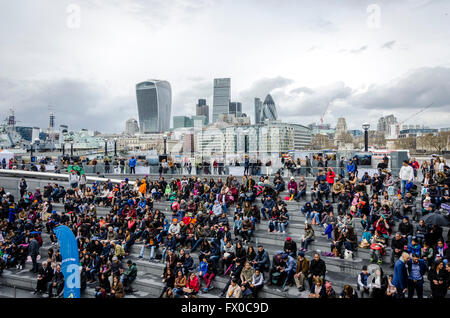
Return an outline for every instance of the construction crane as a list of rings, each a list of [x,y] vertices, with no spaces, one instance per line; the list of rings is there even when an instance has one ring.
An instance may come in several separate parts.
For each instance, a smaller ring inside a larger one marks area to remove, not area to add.
[[[426,107],[422,109],[406,119],[407,120],[404,120],[398,124],[399,126],[399,127],[406,122],[410,120],[420,114],[434,105],[434,102],[432,103]]]

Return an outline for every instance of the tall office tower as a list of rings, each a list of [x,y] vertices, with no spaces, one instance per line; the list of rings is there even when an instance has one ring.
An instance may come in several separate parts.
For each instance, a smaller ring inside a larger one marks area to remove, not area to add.
[[[229,105],[231,98],[231,78],[223,78],[221,79],[214,79],[214,87],[213,110],[213,123],[217,122],[219,115],[224,113],[228,114],[229,109]]]
[[[126,121],[126,125],[125,132],[126,134],[132,136],[139,132],[139,128],[138,123],[136,119],[130,119]]]
[[[209,123],[209,107],[206,103],[206,100],[204,99],[199,99],[198,103],[196,107],[196,116],[204,116],[206,117],[206,121],[205,125],[208,125]]]
[[[255,98],[255,103],[254,107],[255,113],[255,124],[258,124],[262,122],[262,112],[263,104],[260,98]]]
[[[277,120],[278,118],[276,107],[275,103],[271,95],[269,94],[266,98],[263,105],[262,112],[262,120],[263,122],[266,120]]]
[[[172,97],[172,93],[170,83],[166,81],[154,80],[149,80],[136,85],[136,89],[138,109],[140,132],[143,133],[156,133],[168,131],[170,128]]]
[[[242,103],[238,102],[230,102],[229,107],[229,112],[227,113],[234,115],[235,118],[242,117]]]

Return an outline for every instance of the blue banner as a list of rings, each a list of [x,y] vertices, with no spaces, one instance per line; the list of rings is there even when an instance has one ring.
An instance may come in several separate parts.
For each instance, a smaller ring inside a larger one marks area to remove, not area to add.
[[[60,252],[62,257],[62,261],[61,268],[65,279],[64,294],[64,298],[80,298],[80,280],[79,257],[79,253],[76,239],[72,231],[66,226],[59,226],[53,229],[56,235],[60,246]]]

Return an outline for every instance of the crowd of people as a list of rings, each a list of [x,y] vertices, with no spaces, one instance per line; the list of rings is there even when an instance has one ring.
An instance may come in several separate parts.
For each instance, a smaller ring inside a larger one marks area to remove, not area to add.
[[[131,183],[128,178],[117,185],[110,181],[90,184],[78,170],[70,171],[68,188],[54,183],[32,191],[24,178],[19,183],[19,199],[1,189],[0,271],[6,268],[23,269],[29,257],[32,267],[30,271],[37,275],[36,293],[47,293],[49,297],[61,297],[64,284],[56,236],[53,231],[56,226],[65,225],[72,229],[78,242],[82,290],[95,285],[95,298],[120,298],[132,291],[132,283],[138,276],[138,268],[132,257],[132,247],[139,242],[139,258],[146,258],[151,262],[164,262],[165,268],[161,275],[164,285],[161,298],[197,297],[212,290],[216,276],[226,276],[227,282],[219,295],[229,298],[256,298],[266,284],[287,288],[294,286],[301,292],[309,289],[309,298],[402,297],[422,297],[425,281],[429,282],[433,298],[445,297],[449,286],[449,237],[444,238],[443,227],[436,224],[425,224],[423,218],[430,214],[438,214],[448,220],[450,173],[448,166],[438,166],[438,170],[427,169],[419,191],[415,162],[405,161],[398,179],[383,166],[372,176],[358,174],[356,163],[351,161],[337,173],[330,167],[320,167],[313,183],[309,185],[305,176],[291,176],[287,182],[278,171],[274,177],[251,175],[250,170],[242,179],[231,175],[224,179],[189,176],[167,180],[162,176],[153,180],[148,176]],[[372,274],[365,266],[355,281],[356,289],[347,284],[340,293],[335,292],[332,281],[327,279],[326,259],[334,257],[352,261],[359,249],[370,249],[370,262],[380,265]],[[267,229],[267,233],[285,235],[283,246],[271,256],[262,244],[255,244],[256,229],[262,225]],[[304,215],[306,222],[302,238],[298,241],[286,234],[292,215]],[[306,254],[319,235],[329,240],[330,252],[314,252],[313,257]],[[48,237],[52,246],[45,255],[40,255],[43,239]],[[169,208],[167,212],[154,208],[155,202],[165,202]],[[109,213],[99,217],[97,207],[108,207]],[[388,276],[383,273],[385,266],[393,267],[393,275]],[[389,265],[383,260],[389,246],[391,250]],[[300,204],[288,205],[288,201],[296,201]]]

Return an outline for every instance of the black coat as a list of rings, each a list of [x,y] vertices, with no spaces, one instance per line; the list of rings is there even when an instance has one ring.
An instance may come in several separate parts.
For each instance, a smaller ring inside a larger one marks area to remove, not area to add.
[[[310,263],[310,273],[314,276],[324,276],[326,272],[326,267],[325,262],[321,259],[318,260],[320,261],[316,261],[314,258]]]

